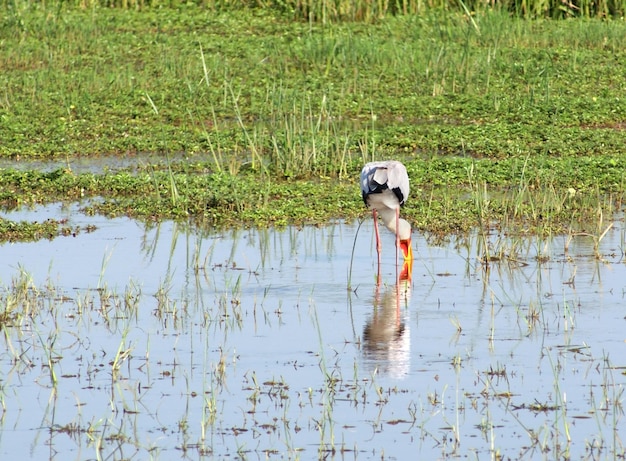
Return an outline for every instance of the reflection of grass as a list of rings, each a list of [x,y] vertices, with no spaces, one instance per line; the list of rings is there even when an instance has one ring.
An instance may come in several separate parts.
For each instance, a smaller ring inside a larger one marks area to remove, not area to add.
[[[320,435],[320,441],[318,447],[318,458],[324,457],[329,453],[335,453],[335,431],[334,408],[336,386],[339,380],[335,375],[335,373],[328,368],[325,355],[326,346],[323,341],[322,336],[322,330],[320,326],[317,310],[315,305],[311,305],[312,315],[319,341],[319,365],[322,375],[324,386],[321,391],[322,396],[321,413],[315,423]]]

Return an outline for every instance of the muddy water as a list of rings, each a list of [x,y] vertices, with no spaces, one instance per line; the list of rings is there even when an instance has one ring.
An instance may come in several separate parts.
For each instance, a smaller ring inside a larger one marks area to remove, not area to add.
[[[0,435],[0,457],[8,459],[317,459],[434,459],[459,456],[485,459],[499,455],[513,459],[612,458],[624,454],[622,405],[626,366],[624,224],[618,221],[602,240],[597,258],[591,237],[507,241],[496,235],[475,235],[433,247],[419,234],[414,235],[414,262],[411,279],[397,284],[393,237],[385,235],[381,284],[376,284],[376,262],[371,223],[335,223],[323,228],[251,229],[218,234],[169,223],[148,227],[126,219],[107,220],[82,216],[76,207],[53,206],[9,215],[13,219],[69,218],[71,225],[96,224],[96,232],[26,244],[0,246],[2,303],[26,314],[4,325],[0,370],[3,411]],[[485,248],[506,247],[509,258],[486,265],[478,261]]]

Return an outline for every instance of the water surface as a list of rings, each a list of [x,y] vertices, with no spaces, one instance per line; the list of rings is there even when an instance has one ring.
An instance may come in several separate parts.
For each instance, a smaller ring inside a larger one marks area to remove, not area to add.
[[[33,243],[4,244],[0,249],[2,302],[23,316],[5,324],[0,369],[3,408],[0,456],[9,459],[298,459],[435,459],[451,457],[531,459],[583,458],[602,459],[624,456],[622,410],[626,343],[624,304],[626,272],[622,257],[625,231],[619,220],[601,241],[598,258],[591,237],[512,240],[478,234],[433,247],[417,232],[413,240],[415,260],[411,279],[397,287],[393,237],[385,233],[382,278],[378,285],[371,223],[335,223],[322,227],[238,230],[224,233],[195,229],[169,222],[147,226],[128,219],[87,218],[74,207],[55,205],[7,215],[12,219],[68,218],[71,225],[96,224],[97,231]],[[486,245],[509,247],[509,257],[486,265],[481,260]]]

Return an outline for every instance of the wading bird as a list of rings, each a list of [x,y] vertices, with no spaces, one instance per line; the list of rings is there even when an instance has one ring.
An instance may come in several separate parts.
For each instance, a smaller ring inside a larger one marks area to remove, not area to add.
[[[389,161],[380,161],[367,163],[363,168],[360,177],[362,196],[365,203],[372,211],[374,222],[378,260],[379,275],[380,275],[381,253],[382,247],[378,227],[378,215],[382,220],[385,226],[396,235],[396,263],[399,248],[401,250],[405,265],[411,267],[413,258],[411,244],[411,225],[399,216],[401,207],[405,202],[409,193],[409,179],[406,168],[400,161]]]

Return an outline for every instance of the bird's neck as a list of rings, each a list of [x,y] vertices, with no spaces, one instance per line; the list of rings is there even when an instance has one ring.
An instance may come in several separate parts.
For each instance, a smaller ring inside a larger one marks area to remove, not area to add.
[[[409,223],[405,220],[401,218],[398,220],[399,229],[396,229],[396,211],[394,210],[384,209],[379,211],[378,213],[386,228],[392,232],[399,235],[400,240],[405,240],[410,238],[411,232],[411,227]]]

